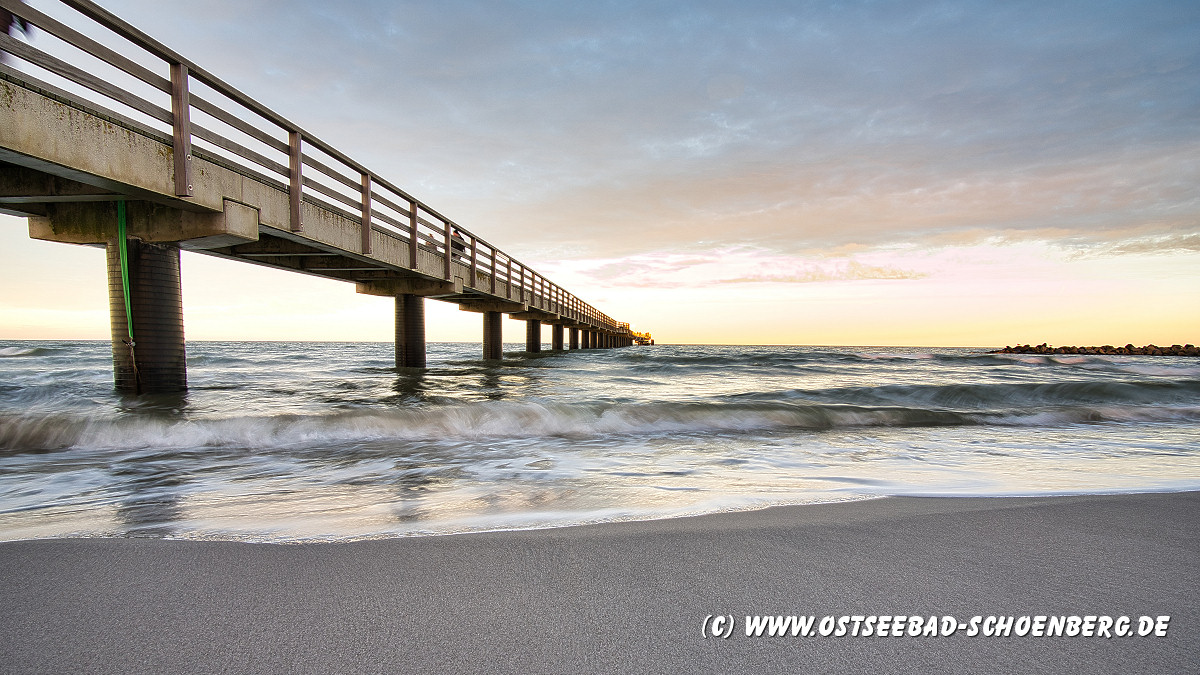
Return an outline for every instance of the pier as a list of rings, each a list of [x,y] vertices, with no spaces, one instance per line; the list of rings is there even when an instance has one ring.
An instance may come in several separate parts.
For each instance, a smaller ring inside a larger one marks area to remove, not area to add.
[[[502,359],[502,315],[526,321],[526,351],[541,351],[543,323],[551,326],[553,350],[602,349],[652,343],[648,333],[635,332],[384,178],[89,0],[64,0],[44,12],[14,0],[0,0],[0,7],[60,41],[47,49],[0,31],[0,127],[0,212],[27,217],[31,238],[106,248],[115,380],[118,390],[138,392],[178,391],[187,388],[179,252],[187,250],[356,284],[357,292],[395,298],[395,361],[399,368],[425,368],[425,298],[441,300],[482,316],[482,358]]]

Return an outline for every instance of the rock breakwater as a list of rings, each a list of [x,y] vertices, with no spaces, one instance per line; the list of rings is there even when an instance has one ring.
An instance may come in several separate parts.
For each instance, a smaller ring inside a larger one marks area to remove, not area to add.
[[[1027,345],[1008,346],[990,353],[1023,354],[1072,354],[1095,355],[1136,355],[1159,356],[1200,356],[1200,349],[1191,344],[1181,345],[1159,346],[1153,344],[1137,347],[1130,343],[1122,347],[1107,345],[1095,347],[1084,347],[1068,346],[1052,347],[1044,343],[1035,346]]]

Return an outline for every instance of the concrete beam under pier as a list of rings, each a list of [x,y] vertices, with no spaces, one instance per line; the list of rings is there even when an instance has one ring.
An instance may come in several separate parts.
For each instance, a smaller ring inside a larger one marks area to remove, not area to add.
[[[131,201],[126,204],[128,237],[151,243],[169,243],[185,249],[217,248],[255,241],[259,238],[258,210],[230,200],[224,200],[222,212],[200,213],[178,209],[151,202]],[[117,229],[117,204],[113,201],[98,202],[65,202],[44,204],[45,216],[33,216],[28,219],[29,236],[34,239],[77,244],[103,244],[115,238]]]
[[[481,313],[493,312],[514,314],[520,312],[526,311],[529,306],[518,303],[500,300],[455,300],[461,311]]]
[[[526,306],[526,308],[520,311],[509,312],[511,318],[517,320],[537,320],[542,323],[554,323],[563,321],[562,317],[556,314]]]
[[[452,282],[448,281],[433,280],[415,277],[411,278],[360,282],[355,285],[358,293],[362,294],[398,297],[402,295],[408,295],[428,297],[450,296],[463,293],[463,287],[461,281]]]
[[[56,202],[87,202],[124,200],[129,198],[116,192],[59,176],[45,173],[0,161],[0,212],[22,217],[49,215],[43,205]]]

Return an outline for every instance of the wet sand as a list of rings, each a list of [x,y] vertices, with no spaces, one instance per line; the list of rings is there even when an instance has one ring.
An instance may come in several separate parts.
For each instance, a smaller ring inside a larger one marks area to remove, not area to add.
[[[334,544],[281,545],[136,539],[38,540],[0,544],[0,672],[10,672],[1194,672],[1200,660],[1200,493],[1030,498],[894,498],[636,523]],[[961,630],[948,637],[746,637],[743,627],[746,614],[822,615],[954,615],[964,622],[979,615],[1170,615],[1167,637],[969,637]],[[733,615],[738,625],[729,639],[703,638],[701,625],[712,614]]]

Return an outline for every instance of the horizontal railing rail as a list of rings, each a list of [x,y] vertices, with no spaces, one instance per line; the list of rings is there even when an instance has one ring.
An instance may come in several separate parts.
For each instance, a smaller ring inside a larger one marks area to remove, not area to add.
[[[39,75],[48,74],[53,82],[45,82],[26,70],[0,64],[0,71],[80,98],[108,117],[170,144],[174,150],[175,196],[184,198],[193,196],[191,157],[199,157],[275,187],[290,194],[290,231],[303,234],[302,205],[306,203],[326,209],[359,224],[361,236],[358,254],[370,256],[373,232],[392,238],[408,246],[410,268],[416,271],[419,249],[444,257],[443,278],[450,281],[455,263],[467,268],[470,287],[544,311],[611,330],[629,330],[605,314],[356,161],[90,0],[58,0],[68,10],[54,16],[16,0],[0,0],[0,6],[38,29],[36,45],[0,32],[0,52],[11,54]]]

